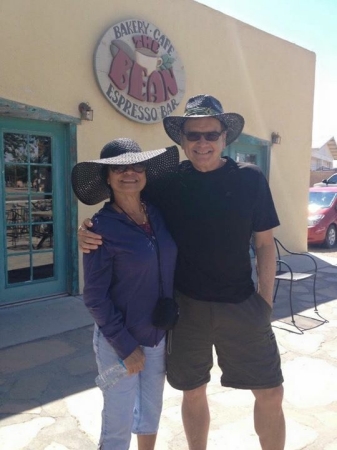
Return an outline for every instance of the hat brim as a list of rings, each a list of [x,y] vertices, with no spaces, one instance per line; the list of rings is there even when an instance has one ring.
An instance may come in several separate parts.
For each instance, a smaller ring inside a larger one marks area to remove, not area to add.
[[[179,152],[177,146],[172,146],[162,149],[136,153],[132,152],[125,153],[115,157],[87,161],[76,164],[73,169],[71,176],[72,186],[76,196],[83,203],[87,205],[94,205],[103,201],[111,197],[111,191],[104,176],[103,168],[107,165],[117,165],[141,163],[146,161],[146,169],[147,183],[151,183],[162,178],[168,173],[173,171],[178,167],[179,161]]]
[[[106,165],[124,165],[140,163],[149,160],[162,154],[166,152],[166,148],[162,148],[162,149],[146,151],[138,152],[127,152],[117,156],[95,160],[91,160],[87,162]]]
[[[166,117],[163,121],[165,130],[168,136],[175,142],[181,146],[181,132],[183,124],[189,119],[206,118],[214,118],[218,120],[225,125],[226,131],[226,145],[229,145],[236,140],[241,133],[243,129],[244,125],[244,118],[240,114],[234,113],[221,113],[223,114],[205,115],[181,116],[170,116]]]

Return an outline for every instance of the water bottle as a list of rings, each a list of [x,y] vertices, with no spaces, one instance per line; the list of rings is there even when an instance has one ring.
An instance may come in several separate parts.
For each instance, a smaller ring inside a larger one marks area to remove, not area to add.
[[[103,391],[107,389],[107,388],[116,384],[117,382],[128,374],[127,370],[123,362],[124,361],[118,361],[120,362],[107,369],[102,373],[96,377],[95,381],[97,386]]]

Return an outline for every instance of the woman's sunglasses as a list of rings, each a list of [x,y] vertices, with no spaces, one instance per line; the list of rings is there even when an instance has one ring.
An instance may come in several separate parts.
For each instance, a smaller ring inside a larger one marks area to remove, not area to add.
[[[146,169],[146,165],[142,163],[134,163],[136,164],[124,165],[111,165],[109,166],[112,172],[120,174],[125,172],[129,170],[131,170],[137,173],[143,173]]]
[[[196,132],[193,131],[189,132],[183,132],[183,133],[188,141],[192,141],[195,142],[200,140],[202,136],[206,139],[205,140],[214,142],[217,141],[223,132],[224,131],[219,132],[215,131],[205,132]]]

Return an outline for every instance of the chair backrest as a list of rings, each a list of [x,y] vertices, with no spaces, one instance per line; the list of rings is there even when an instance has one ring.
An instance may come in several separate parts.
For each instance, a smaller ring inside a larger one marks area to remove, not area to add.
[[[280,264],[284,264],[285,261],[289,268],[289,263],[291,266],[295,265],[295,270],[299,272],[310,272],[317,273],[317,264],[314,257],[307,252],[295,252],[288,249],[275,237],[274,240],[276,251],[276,257],[278,265],[278,271],[280,268]],[[297,257],[292,263],[289,262],[287,257],[291,255]],[[309,267],[303,268],[303,264],[308,265],[309,263]],[[301,257],[306,257],[303,260]],[[300,261],[298,258],[300,257]]]
[[[292,253],[287,249],[286,249],[284,245],[276,238],[274,236],[274,240],[276,252],[276,256],[279,261],[281,258],[281,249],[282,249],[287,253]]]

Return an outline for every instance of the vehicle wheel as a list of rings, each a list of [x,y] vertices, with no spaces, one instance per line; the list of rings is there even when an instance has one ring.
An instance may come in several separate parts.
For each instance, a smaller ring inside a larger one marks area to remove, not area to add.
[[[335,246],[337,239],[337,233],[336,228],[334,225],[330,225],[327,230],[327,231],[324,243],[324,247],[329,248],[331,248]]]

